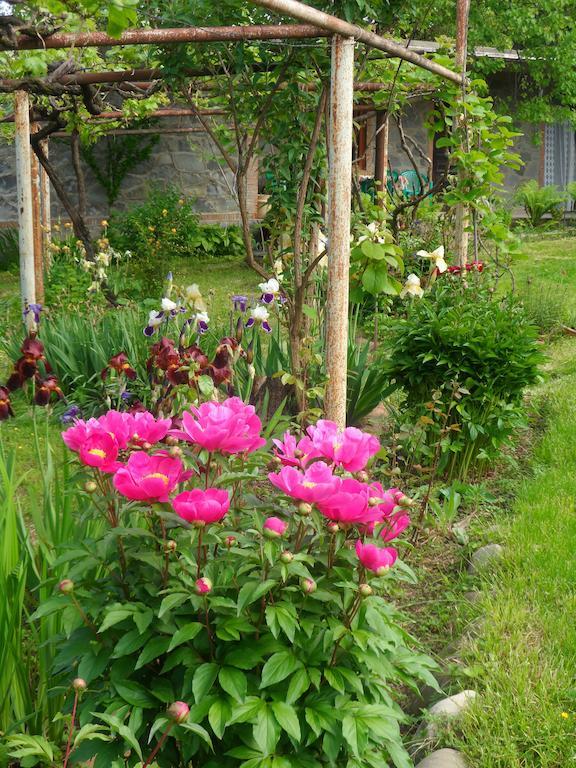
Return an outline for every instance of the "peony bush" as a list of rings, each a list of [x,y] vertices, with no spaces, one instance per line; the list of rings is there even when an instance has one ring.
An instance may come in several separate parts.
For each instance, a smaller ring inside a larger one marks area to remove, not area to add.
[[[402,745],[400,726],[406,719],[397,701],[397,687],[434,684],[431,660],[415,651],[387,594],[412,575],[391,543],[408,527],[410,501],[399,489],[386,489],[372,480],[367,467],[380,448],[377,439],[355,428],[342,429],[323,419],[299,437],[288,433],[268,450],[255,409],[235,397],[190,408],[175,420],[156,418],[152,414],[111,411],[97,419],[77,420],[62,436],[78,463],[78,477],[86,497],[86,514],[100,519],[99,534],[61,553],[59,563],[69,563],[69,573],[36,615],[62,612],[65,635],[57,638],[56,677],[67,690],[67,744],[52,746],[57,766],[93,764],[93,768],[182,768],[186,767],[279,768],[337,765],[408,768],[412,764]]]

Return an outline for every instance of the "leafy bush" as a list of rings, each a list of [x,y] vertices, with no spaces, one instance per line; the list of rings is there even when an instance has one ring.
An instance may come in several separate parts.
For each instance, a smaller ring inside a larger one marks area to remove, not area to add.
[[[512,296],[497,299],[482,283],[479,275],[476,283],[465,287],[459,279],[438,281],[427,298],[411,303],[406,317],[388,321],[390,356],[387,367],[388,373],[404,391],[406,406],[420,432],[416,437],[432,457],[439,450],[440,469],[463,479],[476,461],[495,457],[512,432],[523,420],[522,397],[525,388],[535,381],[542,356],[537,341],[537,333],[517,300]]]
[[[531,225],[536,227],[542,224],[546,215],[550,215],[554,219],[560,220],[563,213],[562,204],[566,202],[567,196],[554,185],[540,186],[536,180],[529,180],[518,187],[515,194],[515,201],[519,204],[523,206]]]
[[[432,661],[415,650],[386,594],[413,576],[391,548],[376,545],[385,529],[385,544],[406,527],[408,517],[395,511],[410,501],[400,493],[335,475],[325,427],[309,434],[324,461],[301,471],[287,465],[268,482],[262,474],[272,457],[262,450],[259,419],[238,400],[206,403],[184,417],[184,429],[191,430],[175,451],[133,450],[131,439],[161,440],[170,425],[141,413],[139,425],[110,412],[89,432],[75,425],[66,441],[85,461],[121,455],[128,465],[104,472],[85,466],[86,487],[94,493],[85,504],[84,517],[98,521],[101,528],[59,552],[69,571],[54,595],[42,603],[33,617],[62,616],[63,626],[55,668],[71,685],[65,711],[72,736],[71,765],[90,763],[95,768],[156,766],[160,768],[209,767],[357,765],[408,768],[412,764],[402,744],[399,724],[406,719],[395,699],[395,686],[435,685]],[[362,447],[336,431],[331,439],[345,450],[338,462],[362,469],[379,444],[365,433]],[[69,764],[63,741],[49,744],[56,765]],[[304,484],[304,495],[283,482],[295,473]],[[24,745],[18,734],[6,740],[14,756]],[[321,494],[307,478],[323,476]],[[39,751],[28,741],[31,766]],[[372,536],[361,525],[376,520]],[[340,508],[336,509],[342,487],[347,489]],[[348,521],[343,531],[334,521]],[[290,454],[289,438],[283,448]]]
[[[238,227],[201,226],[194,210],[192,201],[173,188],[162,190],[156,188],[151,191],[146,202],[126,212],[116,212],[111,216],[108,236],[112,247],[120,251],[130,250],[137,259],[151,265],[155,274],[162,273],[159,262],[167,262],[174,257],[190,257],[206,259],[236,256],[243,254],[242,238]]]
[[[6,271],[12,269],[17,268],[19,261],[19,249],[18,228],[0,228],[0,271]]]

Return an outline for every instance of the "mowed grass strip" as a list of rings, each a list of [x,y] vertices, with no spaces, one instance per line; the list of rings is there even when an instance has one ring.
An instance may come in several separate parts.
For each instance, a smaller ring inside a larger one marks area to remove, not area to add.
[[[449,745],[461,748],[473,768],[566,768],[576,762],[576,369],[566,361],[569,350],[576,359],[576,339],[564,339],[552,349],[551,375],[539,390],[547,416],[547,428],[531,459],[532,476],[522,482],[510,517],[502,521],[495,539],[505,544],[506,556],[503,566],[484,583],[483,623],[482,632],[467,661],[483,670],[476,683],[480,696],[465,718],[458,724],[458,733],[448,734]]]

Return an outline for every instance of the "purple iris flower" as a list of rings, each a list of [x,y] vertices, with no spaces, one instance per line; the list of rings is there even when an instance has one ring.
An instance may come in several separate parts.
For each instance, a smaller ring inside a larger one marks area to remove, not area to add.
[[[207,332],[208,330],[208,324],[207,322],[203,320],[199,320],[197,324],[197,329],[198,333],[203,334]]]
[[[233,307],[235,311],[246,312],[248,303],[248,297],[243,295],[233,295],[232,297]]]
[[[271,293],[263,293],[260,300],[265,304],[269,305],[273,303],[275,298],[275,294]]]
[[[262,329],[267,333],[271,333],[272,331],[272,329],[268,321],[264,321],[263,323],[262,321]]]
[[[73,404],[63,413],[60,419],[63,424],[68,424],[73,422],[77,418],[78,418],[81,412],[79,406]]]
[[[150,337],[154,335],[156,328],[160,325],[160,321],[164,319],[165,312],[163,311],[156,312],[158,313],[151,312],[149,318],[149,324],[144,328],[143,332],[145,336]]]
[[[121,394],[121,399],[125,402],[127,402],[131,400],[134,396],[131,392],[127,391],[126,391]]]
[[[41,312],[43,308],[41,304],[37,303],[31,303],[27,304],[26,308],[23,313],[24,317],[31,313],[33,313],[34,321],[37,325],[40,321]]]

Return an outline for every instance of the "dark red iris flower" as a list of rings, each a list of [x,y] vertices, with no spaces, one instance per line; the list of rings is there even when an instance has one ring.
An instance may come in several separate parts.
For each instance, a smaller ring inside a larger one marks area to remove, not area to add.
[[[63,392],[59,386],[57,378],[52,373],[44,378],[40,377],[37,373],[35,380],[35,392],[34,401],[36,405],[45,406],[49,404],[52,395],[56,395],[59,400],[63,397]]]
[[[131,366],[126,353],[120,352],[109,359],[108,364],[101,372],[102,381],[106,379],[110,371],[113,370],[119,374],[123,374],[130,380],[135,380],[137,376],[136,370]]]
[[[14,415],[11,405],[10,396],[10,392],[7,387],[0,386],[0,421],[8,419],[9,417],[13,417]]]

